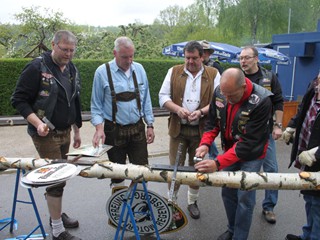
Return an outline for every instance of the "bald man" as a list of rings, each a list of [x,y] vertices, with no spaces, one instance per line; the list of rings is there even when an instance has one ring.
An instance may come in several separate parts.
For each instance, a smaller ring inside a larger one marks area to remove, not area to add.
[[[204,160],[196,164],[195,167],[199,172],[213,172],[221,170],[226,171],[239,171],[258,172],[261,168],[262,164],[268,145],[269,132],[268,129],[269,120],[272,114],[272,103],[270,97],[272,93],[266,89],[258,85],[251,82],[239,68],[230,68],[225,70],[221,77],[220,84],[215,90],[213,98],[209,110],[208,121],[205,128],[205,132],[196,151],[196,157],[203,157],[207,154],[212,142],[220,133],[223,154],[217,156],[214,160]],[[225,240],[248,239],[249,232],[252,220],[252,216],[255,204],[256,192],[230,188],[222,188],[222,196],[228,220],[228,230],[219,236],[218,240]]]

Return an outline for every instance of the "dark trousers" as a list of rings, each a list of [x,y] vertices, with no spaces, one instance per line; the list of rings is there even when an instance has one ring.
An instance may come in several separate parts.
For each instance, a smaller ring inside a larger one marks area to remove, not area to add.
[[[127,156],[130,163],[138,165],[148,165],[148,156],[146,135],[144,122],[140,121],[138,123],[125,126],[118,126],[120,132],[116,138],[117,145],[115,145],[107,152],[110,161],[116,163],[122,164],[126,164]],[[119,183],[125,180],[122,179],[111,179],[111,183]],[[108,138],[107,131],[106,134],[106,138]]]

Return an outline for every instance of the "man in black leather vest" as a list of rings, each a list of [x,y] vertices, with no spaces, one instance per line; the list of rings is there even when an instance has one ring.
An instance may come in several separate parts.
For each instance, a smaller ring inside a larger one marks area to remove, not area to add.
[[[273,93],[258,85],[253,83],[247,78],[239,68],[228,68],[222,75],[219,85],[215,90],[209,111],[208,120],[206,124],[205,131],[201,139],[200,145],[196,150],[196,156],[202,158],[207,154],[212,142],[220,133],[222,148],[224,152],[216,157],[214,160],[202,160],[194,166],[200,172],[213,172],[221,170],[230,172],[239,171],[258,172],[262,165],[268,145],[269,131],[269,120],[272,114],[272,103],[270,97]],[[256,191],[247,191],[226,187],[222,187],[222,197],[227,215],[228,221],[228,228],[226,232],[219,236],[218,240],[241,240],[248,239],[255,203]]]
[[[240,54],[240,65],[246,77],[250,79],[253,82],[267,89],[273,93],[272,99],[274,116],[270,120],[270,132],[268,149],[267,154],[264,160],[263,165],[263,172],[278,173],[278,166],[276,154],[276,145],[275,140],[279,139],[282,135],[283,104],[283,99],[281,86],[276,75],[272,72],[260,66],[258,62],[258,53],[257,49],[253,46],[248,46],[243,48]],[[273,210],[277,203],[278,197],[278,190],[265,190],[265,197],[262,203],[262,213],[266,221],[273,224],[276,223],[276,217]]]
[[[77,148],[80,147],[81,141],[79,128],[82,126],[80,96],[80,80],[78,71],[71,61],[76,49],[77,39],[70,31],[58,31],[54,36],[52,42],[52,51],[45,52],[41,56],[35,59],[26,66],[21,74],[14,93],[11,100],[13,105],[28,122],[28,131],[41,158],[58,159],[67,159],[67,155],[71,140],[71,126],[74,133],[73,142],[73,147]],[[50,216],[50,223],[52,227],[53,240],[62,240],[66,239],[79,240],[64,229],[66,228],[74,228],[79,226],[78,220],[70,218],[64,213],[62,213],[62,198],[65,182],[46,188],[46,198]],[[48,125],[42,121],[46,118],[53,124],[50,130]]]

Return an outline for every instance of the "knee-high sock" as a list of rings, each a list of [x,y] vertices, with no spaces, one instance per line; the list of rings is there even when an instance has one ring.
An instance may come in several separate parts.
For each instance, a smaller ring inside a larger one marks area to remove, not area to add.
[[[61,217],[60,218],[56,220],[52,219],[52,232],[53,236],[58,237],[61,233],[65,231]]]
[[[199,189],[193,189],[189,187],[188,188],[188,205],[193,204],[197,201],[199,194]]]

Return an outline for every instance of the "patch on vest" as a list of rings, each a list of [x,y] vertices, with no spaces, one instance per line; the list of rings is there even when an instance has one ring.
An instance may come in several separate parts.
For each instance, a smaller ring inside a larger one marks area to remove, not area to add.
[[[219,98],[216,98],[216,102],[215,103],[218,108],[224,108],[225,106],[223,102],[223,99]]]
[[[261,99],[260,98],[258,95],[254,94],[253,94],[249,97],[248,102],[251,104],[255,104],[259,103]]]
[[[249,117],[249,112],[242,111],[239,117],[238,124],[238,131],[242,133],[246,132],[245,131],[245,127],[247,123],[250,118]],[[240,136],[236,136],[236,139],[239,140],[240,138]]]

